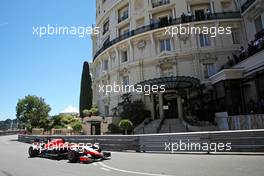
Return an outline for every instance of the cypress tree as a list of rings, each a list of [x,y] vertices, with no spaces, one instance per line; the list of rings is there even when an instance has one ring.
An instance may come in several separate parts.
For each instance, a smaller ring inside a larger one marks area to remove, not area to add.
[[[90,73],[89,67],[89,63],[84,61],[82,74],[81,81],[80,95],[79,108],[80,115],[83,119],[83,110],[86,109],[90,109],[92,105],[92,83]]]

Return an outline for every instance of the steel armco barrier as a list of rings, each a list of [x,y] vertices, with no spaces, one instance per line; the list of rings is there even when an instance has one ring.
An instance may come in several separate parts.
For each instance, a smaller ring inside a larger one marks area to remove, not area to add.
[[[99,143],[103,150],[120,151],[131,150],[141,152],[154,152],[171,153],[171,151],[166,149],[166,145],[175,143],[179,143],[179,141],[186,143],[205,143],[209,144],[216,143],[231,143],[231,152],[264,152],[264,130],[237,130],[235,131],[225,131],[203,132],[176,133],[153,134],[131,135],[113,135],[93,136],[89,135],[67,136],[56,135],[52,136],[32,135],[18,135],[18,140],[22,142],[30,143],[37,138],[44,141],[50,138],[65,138],[65,140],[69,142],[80,143]],[[202,151],[196,150],[187,150],[187,152],[200,152]],[[173,151],[176,153],[178,151]]]
[[[18,134],[22,131],[17,130],[13,131],[9,130],[11,131],[7,130],[9,131],[0,131],[0,136],[11,135]]]

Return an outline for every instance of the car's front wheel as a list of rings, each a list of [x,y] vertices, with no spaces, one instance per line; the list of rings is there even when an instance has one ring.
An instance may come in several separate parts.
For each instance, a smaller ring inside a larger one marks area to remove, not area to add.
[[[28,153],[30,157],[37,157],[39,153],[40,152],[36,149],[35,149],[31,146],[30,148],[29,146]]]
[[[68,159],[70,163],[76,163],[78,161],[79,157],[79,153],[75,151],[69,151],[68,154]]]

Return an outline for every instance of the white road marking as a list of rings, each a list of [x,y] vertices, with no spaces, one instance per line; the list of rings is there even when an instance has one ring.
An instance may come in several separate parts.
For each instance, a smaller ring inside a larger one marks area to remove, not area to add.
[[[151,176],[175,176],[173,175],[158,174],[150,173],[140,172],[125,170],[111,167],[107,165],[100,162],[99,164],[102,166],[111,170],[115,170],[115,171],[127,173],[140,175]]]
[[[101,169],[106,171],[110,171],[111,170],[103,167],[101,167]]]
[[[97,163],[91,163],[95,166],[97,166]]]

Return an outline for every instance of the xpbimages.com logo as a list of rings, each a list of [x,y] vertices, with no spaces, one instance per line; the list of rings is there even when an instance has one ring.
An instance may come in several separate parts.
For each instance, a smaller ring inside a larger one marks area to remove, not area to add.
[[[61,36],[65,35],[76,36],[80,38],[83,38],[92,34],[95,35],[99,34],[100,30],[100,28],[99,27],[83,26],[64,26],[52,25],[48,24],[45,26],[33,26],[32,31],[33,29],[33,35],[40,37],[40,38],[46,36],[53,36],[51,35],[57,36]]]
[[[165,151],[169,151],[172,153],[181,151],[181,152],[185,151],[192,152],[227,152],[231,151],[232,147],[231,148],[231,143],[213,143],[203,142],[203,143],[187,141],[183,142],[184,141],[180,140],[176,142],[165,142],[164,145],[164,149]]]
[[[111,93],[135,93],[133,92],[140,93],[144,93],[144,95],[149,95],[152,93],[150,92],[156,93],[161,92],[165,92],[165,85],[139,85],[141,84],[133,85],[122,85],[116,84],[114,81],[113,85],[99,85],[99,92],[102,93],[107,94],[107,95]]]
[[[180,24],[180,25],[165,27],[165,35],[169,35],[173,37],[175,36],[182,35],[199,35],[203,34],[204,35],[208,35],[214,38],[215,37],[218,35],[231,35],[232,33],[232,27],[228,26],[225,27],[221,26],[213,26],[209,27],[205,26],[190,26],[190,24],[186,24],[184,25]]]
[[[54,151],[55,150],[59,151],[70,150],[78,149],[80,152],[84,152],[84,151],[86,147],[93,148],[100,148],[100,144],[98,143],[72,143],[74,142],[68,143],[69,142],[61,143],[56,143],[48,141],[48,143],[33,143],[33,148],[42,152],[42,150]]]

